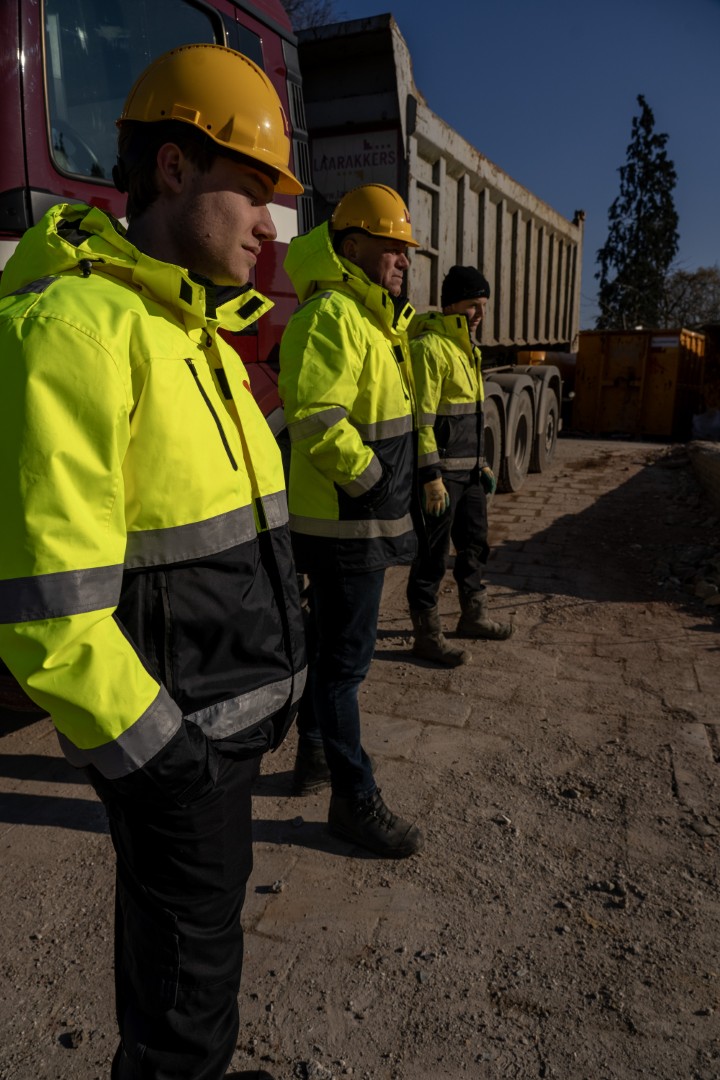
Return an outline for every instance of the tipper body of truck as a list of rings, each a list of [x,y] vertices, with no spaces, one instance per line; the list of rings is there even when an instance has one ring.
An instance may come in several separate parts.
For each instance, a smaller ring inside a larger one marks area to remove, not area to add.
[[[422,246],[414,252],[408,277],[409,299],[419,311],[438,306],[443,276],[453,264],[479,266],[493,287],[482,330],[485,384],[485,455],[499,477],[501,490],[518,490],[529,469],[544,470],[551,462],[560,425],[563,380],[557,366],[540,363],[518,364],[524,349],[536,359],[550,353],[570,353],[578,333],[583,225],[582,211],[569,222],[504,173],[431,111],[414,83],[410,53],[396,23],[390,14],[306,30],[298,34],[308,132],[310,137],[316,218],[328,217],[339,198],[352,187],[369,182],[385,183],[402,193],[409,207],[414,234]]]

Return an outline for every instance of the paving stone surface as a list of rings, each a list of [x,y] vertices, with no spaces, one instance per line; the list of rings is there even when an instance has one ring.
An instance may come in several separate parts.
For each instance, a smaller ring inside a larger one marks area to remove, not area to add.
[[[368,1080],[448,1080],[547,1077],[556,1080],[720,1080],[720,924],[718,783],[720,755],[720,624],[717,611],[692,595],[688,569],[698,549],[720,551],[717,510],[700,495],[690,467],[670,467],[678,451],[660,445],[563,438],[551,471],[529,477],[522,490],[492,500],[491,608],[516,628],[510,641],[471,643],[472,663],[449,672],[413,659],[402,567],[387,574],[375,660],[361,693],[364,739],[388,805],[418,822],[426,835],[423,854],[400,863],[378,859],[327,835],[327,795],[290,797],[295,736],[265,760],[255,795],[255,863],[244,914],[246,945],[236,1070],[264,1069],[278,1080],[351,1076]],[[49,721],[7,714],[0,720],[0,969],[5,990],[0,999],[0,1080],[106,1080],[115,1043],[111,976],[113,859],[102,808],[78,774],[63,762]],[[460,611],[450,572],[439,597],[444,624],[451,633]]]

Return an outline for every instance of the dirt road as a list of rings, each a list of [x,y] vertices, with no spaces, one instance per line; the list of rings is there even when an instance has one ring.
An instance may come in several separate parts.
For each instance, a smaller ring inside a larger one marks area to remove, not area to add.
[[[489,573],[497,613],[516,622],[510,642],[474,644],[472,664],[448,673],[410,659],[403,570],[388,573],[376,658],[362,694],[366,739],[388,804],[421,822],[427,841],[423,855],[397,864],[373,858],[325,835],[326,795],[296,800],[289,796],[294,738],[267,761],[256,791],[256,859],[245,915],[247,947],[236,1070],[265,1069],[278,1080],[354,1077],[366,1080],[448,1080],[546,1077],[556,1080],[720,1080],[720,893],[718,887],[720,719],[720,611],[686,592],[697,568],[720,550],[717,514],[698,495],[690,469],[660,446],[565,439],[550,473],[531,477],[520,494],[496,497],[492,510],[494,551]],[[60,756],[49,722],[7,718],[0,729],[1,958],[0,1071],[1,1080],[106,1080],[114,1045],[111,970],[112,856],[101,807]],[[457,599],[449,577],[440,602],[448,629],[458,617]]]

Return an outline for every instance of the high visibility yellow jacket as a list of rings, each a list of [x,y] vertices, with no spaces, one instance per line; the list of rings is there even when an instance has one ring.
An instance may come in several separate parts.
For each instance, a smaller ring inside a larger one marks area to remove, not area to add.
[[[105,778],[118,779],[141,771],[192,723],[231,754],[255,754],[276,744],[284,733],[305,680],[302,631],[279,450],[250,392],[247,374],[236,352],[219,338],[218,329],[242,330],[271,305],[252,289],[223,290],[193,280],[183,269],[146,256],[129,243],[119,223],[86,206],[56,206],[22,239],[3,276],[0,321],[1,416],[0,421],[0,655],[29,696],[51,715],[71,763],[94,766]]]
[[[422,483],[446,474],[469,473],[482,463],[483,422],[482,405],[484,398],[480,349],[471,344],[467,319],[461,315],[444,315],[439,311],[415,316],[410,327],[410,345],[419,416],[419,455],[418,464]]]
[[[371,282],[358,267],[334,254],[326,222],[292,241],[284,264],[301,303],[289,321],[281,343],[279,385],[292,446],[289,488],[290,521],[299,569],[371,570],[412,561],[416,547],[412,516],[415,482],[414,395],[406,331],[414,310],[404,300],[396,305],[387,290]]]

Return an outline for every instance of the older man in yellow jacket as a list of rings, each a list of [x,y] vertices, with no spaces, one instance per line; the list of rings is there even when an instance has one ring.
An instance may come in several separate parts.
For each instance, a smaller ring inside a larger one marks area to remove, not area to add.
[[[320,733],[333,784],[328,820],[331,832],[387,857],[404,857],[420,850],[420,830],[390,811],[382,798],[361,740],[358,687],[367,674],[373,654],[385,567],[412,562],[417,547],[412,514],[416,463],[413,393],[406,329],[414,310],[402,297],[407,248],[416,246],[406,206],[396,191],[374,183],[349,192],[339,203],[330,221],[291,242],[285,265],[301,303],[288,324],[280,347],[280,384],[292,445],[289,491],[291,529],[298,568],[310,576],[314,657],[311,650],[308,706],[319,725],[319,733],[301,727],[297,766],[306,774],[323,766]]]

